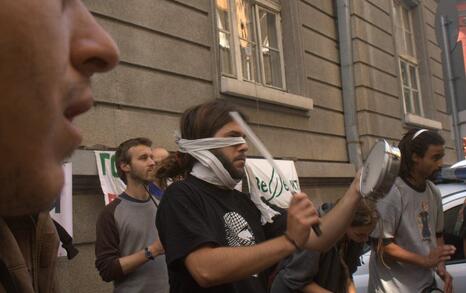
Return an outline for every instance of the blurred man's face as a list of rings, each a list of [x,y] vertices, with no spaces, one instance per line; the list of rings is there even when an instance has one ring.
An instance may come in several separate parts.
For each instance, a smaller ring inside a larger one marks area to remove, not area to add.
[[[8,216],[30,214],[49,208],[59,193],[63,184],[62,162],[81,143],[81,133],[72,123],[74,117],[88,110],[93,105],[93,98],[90,86],[90,78],[93,73],[108,71],[118,63],[118,51],[113,41],[95,21],[80,0],[49,0],[45,1],[27,0],[0,0],[0,96],[0,152],[3,158],[0,173],[0,216]]]
[[[128,164],[123,164],[121,168],[127,175],[128,185],[136,182],[146,184],[150,182],[153,177],[154,169],[155,165],[151,148],[148,146],[143,145],[140,145],[129,148],[128,153],[131,160]]]
[[[372,224],[361,226],[352,226],[348,227],[347,231],[347,235],[349,239],[353,240],[354,242],[361,243],[367,242],[369,240],[369,236],[372,232],[375,227],[375,222]]]
[[[429,145],[424,157],[420,157],[415,154],[413,156],[414,165],[413,167],[413,171],[418,173],[425,178],[433,178],[436,173],[440,171],[443,164],[443,158],[445,154],[445,149],[443,145]]]

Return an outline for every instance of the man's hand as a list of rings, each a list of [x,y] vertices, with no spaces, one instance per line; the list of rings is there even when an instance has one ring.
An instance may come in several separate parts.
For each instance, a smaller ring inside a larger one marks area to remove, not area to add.
[[[440,245],[435,248],[433,248],[429,254],[425,257],[424,264],[423,266],[427,268],[431,268],[435,267],[440,263],[450,259],[452,254],[454,254],[456,249],[454,246],[450,245]]]
[[[314,207],[312,203],[308,198],[306,194],[302,193],[296,193],[293,197],[290,204],[288,211],[287,228],[286,232],[291,239],[295,241],[295,242],[301,248],[308,240],[311,226],[320,223],[317,211]]]
[[[354,178],[350,187],[351,188],[355,190],[356,192],[360,194],[360,183],[362,172],[363,169],[361,167],[357,172]]]
[[[157,256],[163,254],[164,254],[164,249],[159,239],[158,239],[152,243],[148,248],[149,250],[153,255],[153,256]]]
[[[149,261],[146,256],[144,250],[139,250],[139,251],[130,255],[119,258],[119,260],[123,273],[126,275],[132,272],[148,261]],[[152,254],[155,257],[159,255],[164,254],[164,250],[160,240],[155,240],[152,244],[148,246],[148,249]]]
[[[444,283],[444,293],[452,293],[453,291],[453,283],[452,285],[453,280],[452,276],[446,271],[446,268],[444,263],[442,262],[438,264],[437,269],[437,273]]]

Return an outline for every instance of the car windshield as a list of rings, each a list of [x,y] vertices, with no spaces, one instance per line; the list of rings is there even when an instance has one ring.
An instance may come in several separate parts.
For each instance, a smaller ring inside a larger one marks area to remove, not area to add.
[[[466,245],[463,238],[466,237],[466,225],[465,218],[466,212],[465,208],[466,200],[466,160],[463,160],[449,167],[444,167],[435,180],[435,182],[441,193],[444,213],[444,240],[446,244],[454,245],[456,248],[456,253],[454,254],[449,262],[465,261],[464,248]]]

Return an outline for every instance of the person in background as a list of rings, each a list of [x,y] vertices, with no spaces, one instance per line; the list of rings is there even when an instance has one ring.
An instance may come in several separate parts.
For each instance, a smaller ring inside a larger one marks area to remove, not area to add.
[[[352,279],[352,274],[356,271],[360,255],[362,254],[364,245],[367,241],[378,220],[378,214],[373,203],[362,199],[356,208],[356,212],[344,236],[331,248],[327,252],[310,251],[304,250],[296,252],[281,262],[272,284],[270,293],[291,293],[295,292],[312,293],[323,293],[327,292],[346,293],[355,293],[356,291]],[[326,203],[321,206],[320,210],[322,210],[321,216],[329,211],[334,204]]]
[[[165,148],[160,147],[156,147],[152,149],[153,159],[155,164],[154,169],[154,179],[148,185],[148,187],[150,194],[154,196],[159,200],[162,198],[164,190],[166,189],[167,185],[167,181],[157,177],[156,176],[157,171],[159,170],[162,165],[164,160],[168,158],[170,154],[169,153]]]
[[[55,227],[49,215],[49,211],[59,195],[64,183],[63,163],[81,143],[82,135],[73,121],[76,117],[90,109],[93,104],[91,78],[94,74],[108,71],[115,67],[119,59],[118,50],[113,40],[96,21],[80,0],[71,1],[53,0],[44,1],[28,0],[0,0],[0,94],[0,151],[4,156],[0,170],[0,292],[43,293],[60,292],[55,275],[55,268],[59,242]]]
[[[444,282],[444,291],[448,293],[452,292],[452,278],[446,270],[444,262],[455,252],[455,247],[450,245],[444,245],[443,235],[444,223],[440,191],[430,180],[442,167],[444,154],[444,139],[436,132],[425,129],[411,129],[404,135],[399,144],[401,158],[399,175],[389,193],[377,203],[377,208],[380,214],[380,221],[371,236],[376,239],[373,244],[369,267],[369,292],[428,292],[437,286],[434,277],[435,270]]]
[[[155,222],[158,207],[157,203],[147,190],[147,185],[153,177],[155,165],[151,148],[152,142],[146,138],[132,138],[120,144],[115,154],[116,167],[120,178],[127,185],[126,190],[101,211],[96,225],[95,264],[103,280],[108,282],[113,281],[115,293],[148,292],[166,293],[169,291],[167,270],[164,255],[164,250],[160,242]]]

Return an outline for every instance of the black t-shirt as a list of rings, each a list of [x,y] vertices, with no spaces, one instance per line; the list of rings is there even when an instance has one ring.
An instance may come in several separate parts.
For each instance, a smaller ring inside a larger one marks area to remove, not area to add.
[[[264,272],[240,281],[209,288],[201,288],[192,277],[184,264],[185,257],[198,248],[207,244],[216,247],[248,246],[256,244],[279,235],[284,231],[286,224],[286,215],[278,216],[274,223],[262,226],[260,220],[260,213],[247,195],[236,190],[228,190],[222,189],[192,176],[188,176],[186,180],[174,183],[168,187],[160,204],[157,216],[157,226],[160,238],[165,250],[166,259],[169,271],[170,289],[171,293],[200,292],[237,293],[256,293],[266,292],[267,278]]]

